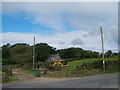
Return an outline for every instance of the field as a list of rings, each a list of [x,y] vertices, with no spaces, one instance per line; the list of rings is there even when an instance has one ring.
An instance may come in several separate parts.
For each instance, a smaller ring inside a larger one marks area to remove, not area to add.
[[[71,71],[75,70],[76,66],[83,65],[81,64],[87,63],[91,63],[97,61],[102,61],[102,58],[90,58],[88,59],[76,60],[68,62],[69,67],[66,67],[62,69],[64,70]],[[119,59],[116,57],[112,58],[105,58],[105,61],[117,61]]]

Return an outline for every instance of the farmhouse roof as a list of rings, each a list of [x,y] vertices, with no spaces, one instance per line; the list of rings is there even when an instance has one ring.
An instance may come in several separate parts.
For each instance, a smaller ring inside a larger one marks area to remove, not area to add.
[[[60,58],[59,54],[51,54],[50,56],[49,54],[48,61],[64,61]]]

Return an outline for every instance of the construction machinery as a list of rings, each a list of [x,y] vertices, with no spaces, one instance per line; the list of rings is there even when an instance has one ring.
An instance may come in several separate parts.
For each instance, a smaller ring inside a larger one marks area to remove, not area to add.
[[[50,66],[61,65],[62,67],[66,67],[70,65],[67,64],[67,61],[61,61],[57,60],[59,61],[54,61],[54,63]]]

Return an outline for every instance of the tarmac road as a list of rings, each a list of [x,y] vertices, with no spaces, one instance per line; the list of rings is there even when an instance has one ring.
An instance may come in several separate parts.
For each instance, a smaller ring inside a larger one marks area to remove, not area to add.
[[[18,81],[7,84],[3,84],[3,88],[118,88],[118,73],[114,73],[110,74],[106,74],[93,76],[84,77],[74,78],[63,78],[65,79],[61,78],[57,79],[58,78],[50,78],[42,77],[26,80],[28,81],[21,80],[23,81]]]

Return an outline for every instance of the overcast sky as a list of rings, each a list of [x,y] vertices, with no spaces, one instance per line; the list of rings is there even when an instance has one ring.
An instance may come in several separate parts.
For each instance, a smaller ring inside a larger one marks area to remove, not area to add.
[[[25,3],[25,2],[6,2],[2,3],[2,40],[3,40],[1,44],[12,43],[10,44],[21,43],[27,43],[31,45],[32,45],[34,35],[36,38],[36,43],[41,43],[39,42],[47,43],[52,46],[57,48],[58,49],[72,47],[78,47],[89,50],[101,51],[101,43],[100,30],[100,26],[104,27],[103,28],[104,38],[104,42],[105,50],[110,50],[117,51],[118,49],[118,3],[116,2],[95,2],[86,2],[68,3],[62,2],[64,3],[41,2],[37,3],[29,2]]]

